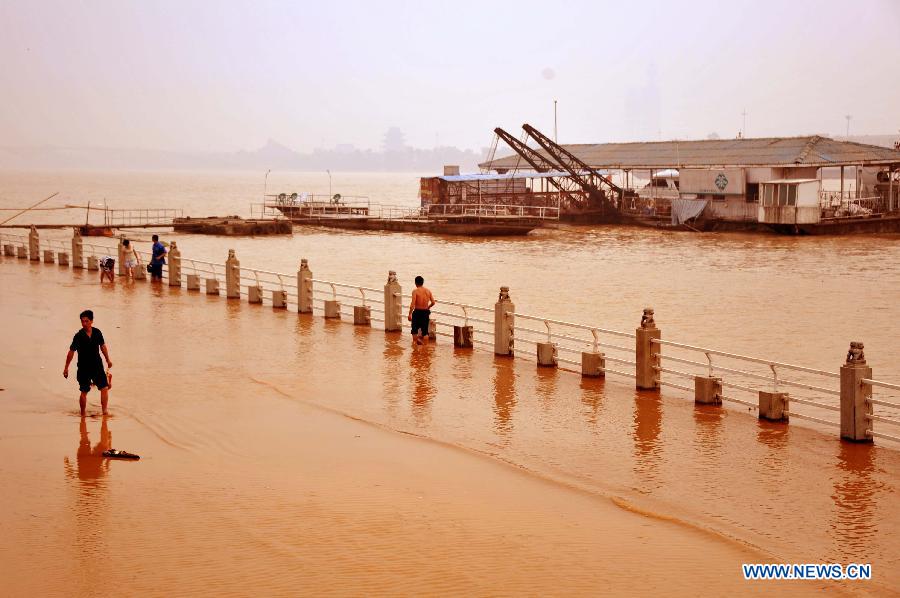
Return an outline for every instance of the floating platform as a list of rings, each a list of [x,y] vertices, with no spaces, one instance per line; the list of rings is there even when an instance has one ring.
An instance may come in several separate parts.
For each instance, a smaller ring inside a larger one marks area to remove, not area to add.
[[[354,217],[326,216],[293,217],[291,221],[297,224],[315,225],[356,230],[374,230],[471,236],[509,236],[526,235],[543,224],[539,221],[526,221],[517,217],[503,220],[498,217],[487,219],[474,217],[466,218],[388,218],[361,216]]]
[[[175,231],[196,234],[235,236],[254,236],[292,234],[292,224],[290,220],[284,219],[246,219],[236,216],[228,217],[207,217],[203,218],[181,217],[173,219],[171,226]]]

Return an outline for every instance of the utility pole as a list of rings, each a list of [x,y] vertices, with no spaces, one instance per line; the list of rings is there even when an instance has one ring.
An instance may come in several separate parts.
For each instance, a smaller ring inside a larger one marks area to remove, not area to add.
[[[328,173],[329,183],[329,201],[333,198],[332,189],[332,177],[330,171],[331,170],[326,170],[327,175]]]
[[[553,102],[554,106],[554,142],[558,144],[558,140],[557,117],[557,101],[555,98]]]
[[[746,126],[746,117],[747,113],[745,108],[744,108],[741,114],[742,114],[742,123],[741,134],[742,138],[746,138],[747,137]]]
[[[272,169],[268,169],[265,175],[264,180],[264,186],[263,203],[265,203],[265,199],[267,192],[267,179]]]
[[[852,115],[847,114],[849,115],[845,115],[845,118],[847,122],[846,129],[846,137],[849,137],[850,126],[850,122],[852,118]]]

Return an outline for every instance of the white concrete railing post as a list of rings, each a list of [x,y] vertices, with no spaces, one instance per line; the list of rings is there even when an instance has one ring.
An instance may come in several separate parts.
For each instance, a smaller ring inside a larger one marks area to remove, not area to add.
[[[788,393],[777,392],[759,391],[758,396],[758,418],[770,421],[774,421],[789,422],[789,397]]]
[[[226,293],[226,297],[230,299],[240,299],[240,262],[236,257],[234,249],[229,249],[228,256],[225,263]]]
[[[72,261],[73,269],[84,269],[83,242],[79,227],[74,227],[72,242]]]
[[[864,352],[864,342],[851,342],[845,364],[840,367],[841,438],[856,442],[872,442],[873,438],[867,435],[866,431],[870,429],[871,421],[868,417],[873,415],[873,404],[868,400],[872,392],[872,387],[861,380],[872,378],[872,368],[866,364]]]
[[[514,316],[515,307],[510,298],[509,293],[509,287],[501,285],[498,300],[495,304],[494,317],[494,353],[497,355],[505,355],[514,356],[514,325],[515,321]]]
[[[644,308],[640,327],[636,329],[636,389],[659,389],[661,376],[659,371],[660,363],[661,346],[651,341],[661,339],[661,331],[656,326],[654,319],[654,310],[650,308]]]
[[[118,252],[117,251],[118,274],[120,276],[126,276],[125,265],[125,247],[124,245],[125,235],[120,235],[117,248]]]
[[[308,265],[308,260],[302,257],[297,276],[298,302],[298,313],[312,313],[313,309],[313,275]]]
[[[386,332],[402,330],[402,286],[398,283],[395,270],[390,270],[386,284],[384,286],[384,303],[385,319],[384,324]]]
[[[31,225],[31,229],[28,236],[29,257],[30,261],[40,261],[41,258],[40,253],[40,245],[39,234],[35,226],[36,225]]]
[[[175,241],[172,241],[167,254],[168,260],[168,271],[169,287],[181,287],[181,272],[182,260],[180,252]]]

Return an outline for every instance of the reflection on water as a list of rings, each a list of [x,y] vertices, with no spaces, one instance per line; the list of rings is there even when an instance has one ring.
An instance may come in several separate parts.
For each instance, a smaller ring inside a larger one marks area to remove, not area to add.
[[[720,407],[711,405],[696,405],[693,414],[696,433],[694,437],[694,445],[700,459],[714,463],[719,461],[722,447],[722,428],[723,420],[726,416],[726,411]]]
[[[546,412],[552,410],[554,403],[558,402],[557,389],[557,380],[559,373],[556,367],[538,367],[535,374],[537,378],[535,390],[539,398],[539,402],[543,411]]]
[[[415,344],[410,351],[409,370],[410,381],[412,385],[411,394],[411,407],[413,416],[418,426],[424,426],[430,422],[430,408],[436,392],[435,383],[431,369],[434,356],[434,347],[430,345],[419,346]]]
[[[103,457],[102,453],[111,447],[111,433],[108,427],[108,416],[102,416],[99,440],[97,444],[92,447],[88,431],[87,418],[81,416],[79,430],[79,441],[76,453],[76,460],[74,467],[68,457],[63,458],[67,478],[78,480],[83,495],[91,496],[94,489],[102,488],[104,484],[103,479],[110,469],[109,460]]]
[[[876,502],[875,495],[880,489],[873,479],[875,448],[871,445],[841,441],[837,459],[837,469],[832,472],[834,512],[829,525],[829,533],[832,537],[834,553],[844,562],[852,562],[868,554],[868,549],[878,529],[878,522],[875,514]]]
[[[582,404],[585,408],[585,415],[589,424],[594,428],[597,424],[603,412],[604,382],[604,378],[596,378],[582,377],[580,383]]]
[[[80,417],[79,437],[74,466],[68,457],[64,458],[65,477],[74,483],[76,491],[72,511],[74,518],[74,540],[75,554],[83,583],[89,585],[102,575],[102,557],[106,551],[107,543],[104,521],[111,506],[108,501],[108,490],[105,479],[110,470],[110,460],[103,457],[102,453],[112,447],[111,433],[108,426],[108,416],[102,416],[98,443],[92,445],[86,417]],[[85,587],[77,593],[84,593]]]
[[[632,434],[634,443],[634,464],[633,469],[637,479],[637,490],[647,494],[660,486],[657,478],[662,450],[662,446],[659,440],[662,422],[661,399],[653,393],[645,392],[636,392],[634,396],[634,408]]]
[[[400,380],[402,369],[401,357],[404,351],[404,345],[406,340],[401,333],[386,333],[382,365],[382,386],[386,410],[391,416],[396,416],[401,403],[402,391]]]
[[[493,389],[494,393],[494,429],[502,444],[508,444],[513,428],[512,420],[516,405],[515,373],[507,358],[495,356],[493,359],[494,363]]]

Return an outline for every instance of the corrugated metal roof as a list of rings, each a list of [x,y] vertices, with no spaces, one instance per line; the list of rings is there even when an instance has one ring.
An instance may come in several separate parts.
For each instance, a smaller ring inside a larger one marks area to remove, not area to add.
[[[493,173],[481,174],[448,175],[432,177],[451,182],[472,181],[499,180],[511,179],[532,178],[564,177],[569,176],[567,172],[552,171],[542,173],[527,171],[518,171],[513,173],[495,174]]]
[[[716,167],[777,167],[861,165],[900,163],[900,151],[878,146],[835,140],[818,136],[803,137],[647,142],[563,145],[566,149],[593,168],[618,169],[639,169],[677,167],[697,168]],[[480,165],[494,169],[511,169],[522,165],[521,159],[514,154]],[[543,155],[547,155],[544,150],[537,150]]]

